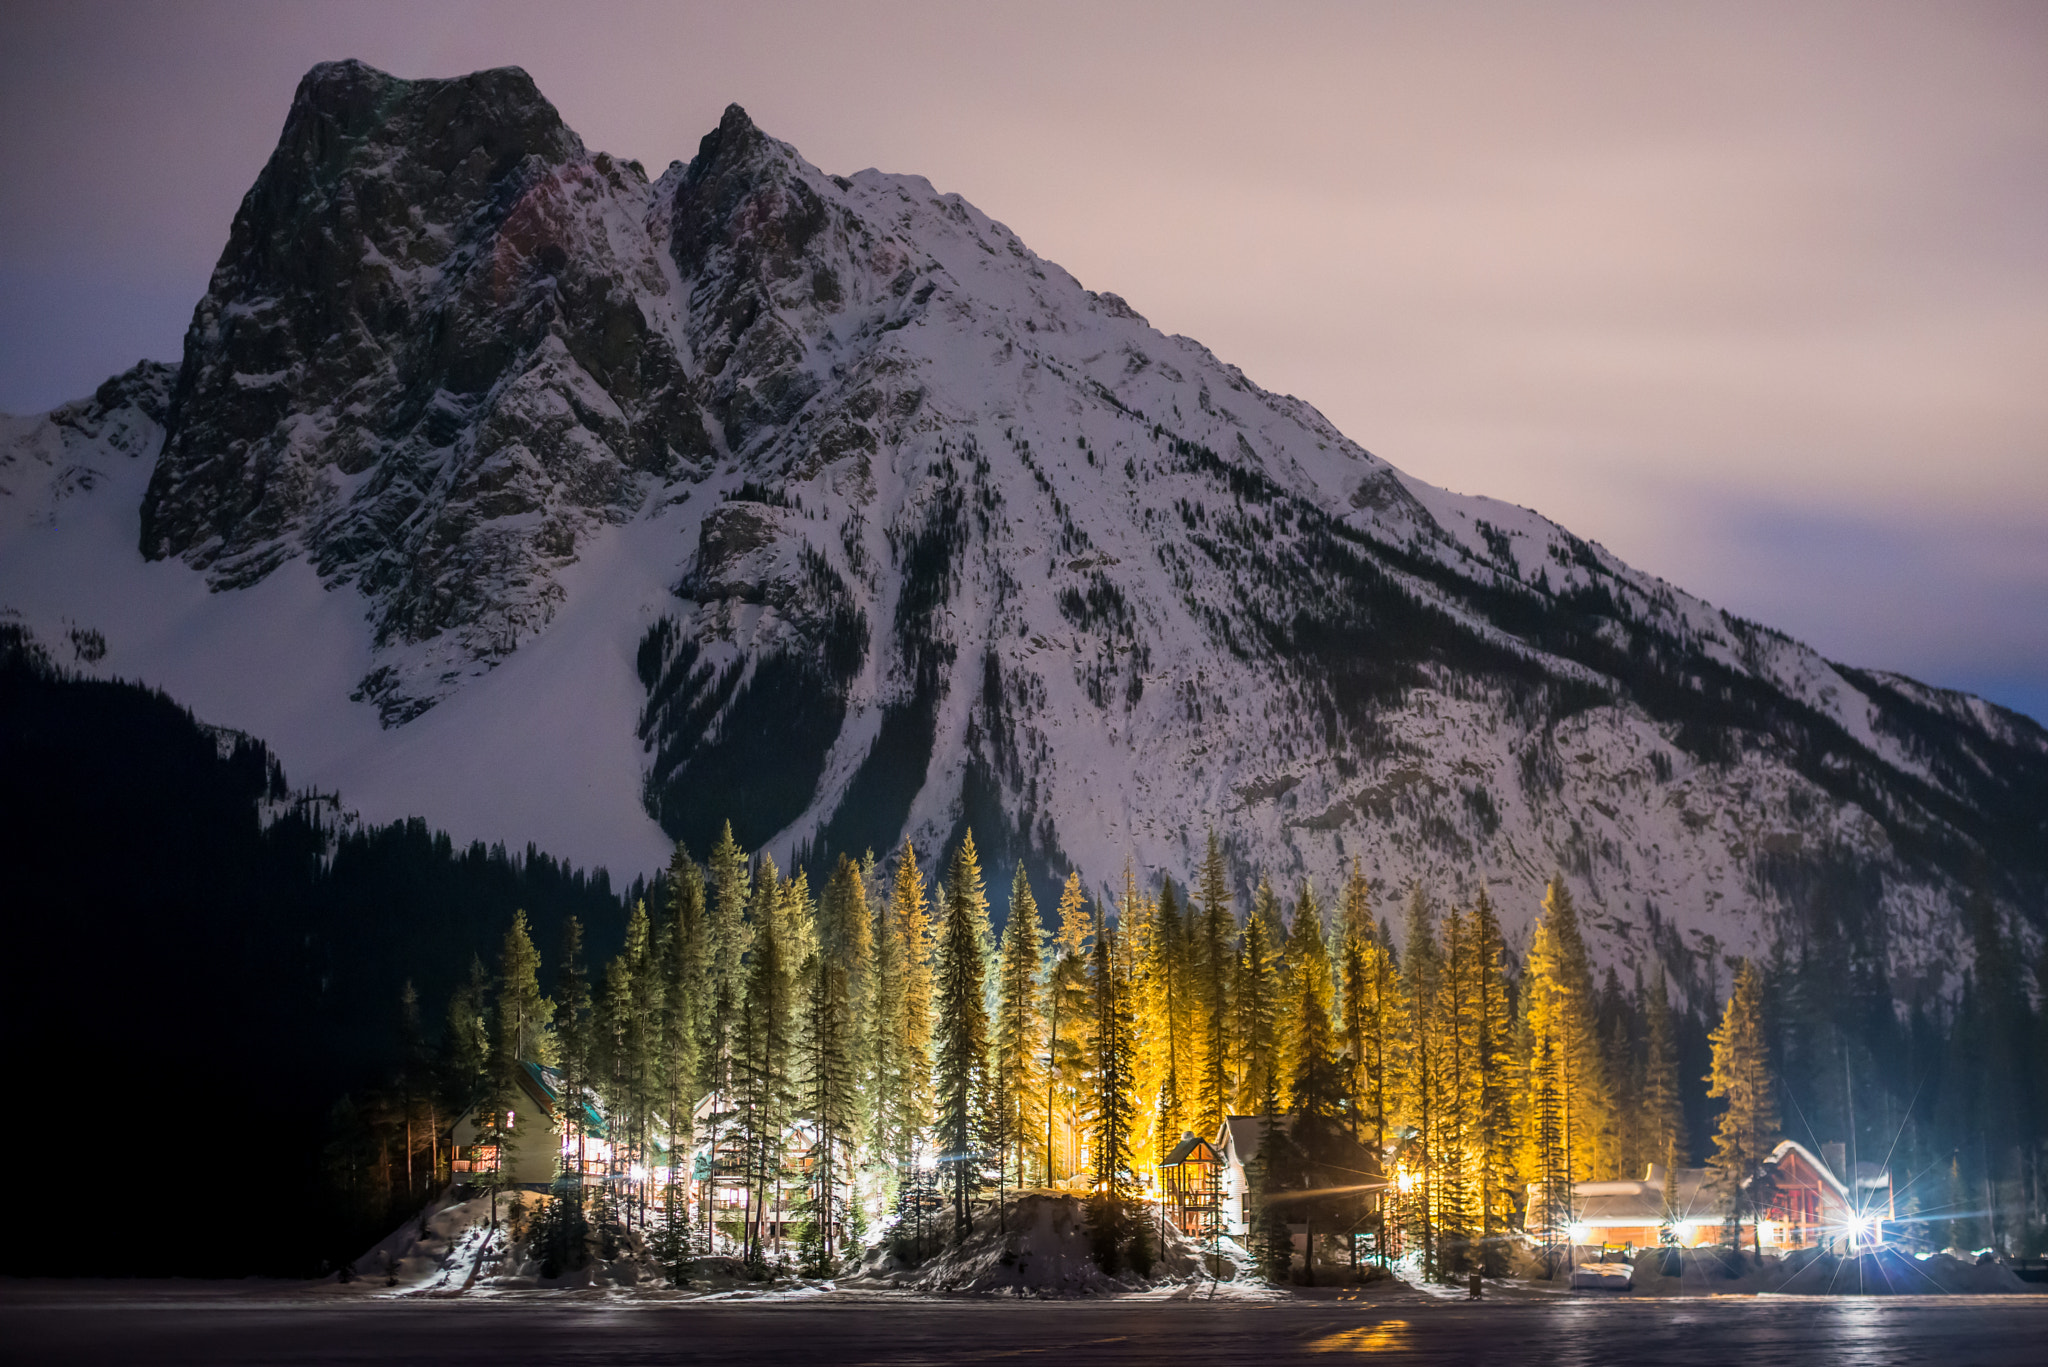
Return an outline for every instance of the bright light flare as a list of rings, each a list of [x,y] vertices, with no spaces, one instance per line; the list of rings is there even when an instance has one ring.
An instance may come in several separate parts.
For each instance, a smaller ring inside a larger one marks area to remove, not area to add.
[[[1568,1226],[1567,1233],[1569,1241],[1574,1244],[1587,1243],[1590,1235],[1590,1228],[1587,1224],[1580,1222],[1574,1222]]]
[[[642,1183],[646,1181],[648,1176],[648,1170],[643,1164],[634,1164],[630,1166],[628,1176],[633,1183]]]

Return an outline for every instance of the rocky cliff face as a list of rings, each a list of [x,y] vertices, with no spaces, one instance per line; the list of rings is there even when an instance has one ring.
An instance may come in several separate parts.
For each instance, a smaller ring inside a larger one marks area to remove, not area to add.
[[[1412,877],[1449,898],[1488,882],[1513,922],[1556,868],[1576,886],[1612,959],[1667,962],[1704,992],[1716,957],[1781,932],[1846,940],[1899,981],[1952,974],[1955,909],[1980,892],[2041,934],[2048,877],[2048,733],[1982,701],[1838,664],[1642,574],[1530,511],[1412,481],[1336,431],[1307,403],[1264,391],[1190,339],[1160,335],[1117,296],[1090,292],[973,207],[913,176],[826,176],[732,108],[691,158],[656,178],[583,148],[519,71],[410,83],[346,63],[310,73],[195,317],[140,521],[143,554],[181,559],[228,593],[298,556],[366,603],[375,664],[349,687],[401,728],[573,616],[634,660],[643,699],[602,725],[638,731],[646,810],[700,852],[728,815],[745,843],[821,853],[950,838],[968,823],[992,859],[1110,879],[1123,862],[1185,874],[1214,824],[1246,880],[1330,879],[1358,858],[1390,897]],[[629,544],[666,587],[650,602],[573,596],[570,567],[606,546]]]
[[[632,516],[652,485],[712,457],[691,378],[664,325],[662,305],[675,283],[646,236],[647,183],[639,166],[589,154],[520,70],[488,71],[454,81],[401,81],[351,61],[317,67],[301,82],[277,150],[244,201],[188,336],[164,449],[142,509],[142,552],[182,558],[224,589],[254,583],[289,555],[308,555],[330,581],[356,584],[376,606],[373,628],[385,661],[358,686],[393,722],[411,717],[546,625],[562,601],[556,574],[594,529]]]

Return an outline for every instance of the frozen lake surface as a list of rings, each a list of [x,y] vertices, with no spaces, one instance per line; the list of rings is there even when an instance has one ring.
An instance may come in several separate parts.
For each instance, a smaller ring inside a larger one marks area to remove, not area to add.
[[[47,1364],[356,1364],[805,1363],[908,1367],[944,1363],[1269,1363],[1357,1353],[1395,1362],[1589,1364],[1946,1364],[2040,1364],[2048,1338],[2048,1297],[1609,1300],[1564,1297],[1463,1303],[1405,1293],[1343,1300],[1332,1294],[1267,1303],[1131,1300],[1072,1302],[935,1301],[833,1294],[798,1300],[696,1303],[570,1295],[390,1301],[338,1289],[326,1292],[253,1283],[80,1283],[0,1281],[0,1361]]]

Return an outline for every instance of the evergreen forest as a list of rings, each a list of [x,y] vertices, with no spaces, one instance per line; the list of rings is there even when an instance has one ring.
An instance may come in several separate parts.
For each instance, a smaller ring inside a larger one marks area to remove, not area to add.
[[[828,1272],[879,1238],[915,1261],[1013,1190],[1051,1186],[1086,1194],[1102,1265],[1144,1267],[1157,1250],[1148,1207],[1159,1162],[1186,1133],[1213,1137],[1228,1116],[1264,1118],[1250,1254],[1275,1279],[1290,1275],[1289,1227],[1305,1225],[1345,1260],[1414,1255],[1427,1276],[1503,1270],[1509,1241],[1573,1183],[1704,1164],[1746,1178],[1778,1137],[1836,1143],[1895,1174],[1900,1238],[1927,1248],[2044,1249],[2043,1161],[2048,1159],[2048,959],[2032,959],[1985,899],[1972,903],[1962,981],[1933,987],[1890,983],[1878,957],[1823,916],[1751,961],[1697,955],[1628,974],[1594,964],[1564,882],[1517,890],[1536,913],[1527,936],[1509,936],[1493,891],[1374,886],[1356,865],[1281,884],[1230,861],[1226,831],[1209,835],[1197,868],[1123,871],[1099,887],[1074,870],[1037,888],[1024,868],[989,886],[970,831],[949,850],[900,848],[815,868],[721,839],[622,891],[533,851],[456,845],[417,822],[363,829],[317,795],[295,794],[261,742],[203,727],[164,696],[131,685],[70,679],[0,627],[0,853],[11,889],[3,1009],[65,1177],[26,1185],[25,1228],[72,1232],[70,1272],[309,1275],[343,1266],[456,1177],[458,1118],[502,1158],[531,1138],[497,1129],[526,1064],[545,1065],[626,1181],[558,1181],[545,1235],[579,1258],[583,1231],[637,1230],[679,1279],[702,1257]],[[6,1271],[52,1271],[35,1240],[14,1239]],[[503,1162],[461,1178],[490,1186]]]

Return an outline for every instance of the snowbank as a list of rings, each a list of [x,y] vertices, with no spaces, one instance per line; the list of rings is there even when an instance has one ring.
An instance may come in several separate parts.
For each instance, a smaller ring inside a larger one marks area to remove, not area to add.
[[[917,1291],[1052,1296],[1116,1294],[1205,1279],[1201,1249],[1169,1226],[1162,1232],[1156,1220],[1149,1228],[1155,1258],[1148,1273],[1126,1268],[1111,1276],[1096,1260],[1086,1200],[1076,1195],[1053,1191],[1030,1191],[1008,1199],[1000,1221],[992,1208],[977,1212],[968,1238],[914,1267],[902,1265],[883,1243],[867,1257],[857,1278],[844,1280],[841,1285],[885,1286]],[[1236,1263],[1225,1269],[1235,1275]]]
[[[559,1289],[665,1285],[662,1269],[649,1253],[637,1231],[619,1231],[615,1257],[601,1258],[595,1237],[587,1265],[553,1278],[543,1277],[540,1260],[526,1244],[531,1222],[549,1198],[529,1193],[499,1193],[494,1226],[491,1198],[481,1196],[461,1202],[445,1196],[406,1222],[352,1264],[349,1271],[360,1285],[404,1295],[454,1295],[474,1290]]]

